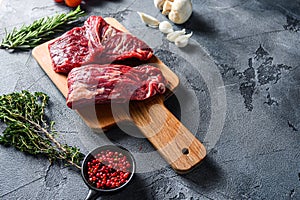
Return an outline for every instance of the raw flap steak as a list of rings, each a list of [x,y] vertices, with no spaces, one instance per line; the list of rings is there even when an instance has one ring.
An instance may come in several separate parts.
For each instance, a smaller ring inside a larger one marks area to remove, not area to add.
[[[73,68],[82,66],[82,65],[94,63],[101,64],[109,64],[115,61],[123,60],[131,58],[136,58],[140,60],[147,60],[152,57],[153,53],[152,49],[144,42],[136,37],[115,28],[109,24],[100,16],[90,16],[85,22],[82,27],[76,27],[69,31],[50,43],[49,43],[48,47],[54,71],[60,73],[68,74]]]
[[[123,103],[130,100],[144,100],[158,93],[161,94],[165,92],[167,82],[159,68],[149,65],[143,65],[132,68],[131,66],[108,64],[103,65],[95,64],[92,64],[72,69],[68,76],[68,89],[67,104],[69,107],[74,109],[87,104],[99,104],[112,102],[117,103]]]

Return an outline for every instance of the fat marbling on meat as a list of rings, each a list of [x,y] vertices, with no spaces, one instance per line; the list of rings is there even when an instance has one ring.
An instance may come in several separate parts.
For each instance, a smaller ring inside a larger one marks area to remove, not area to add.
[[[163,75],[160,69],[149,64],[137,66],[133,68],[125,65],[107,64],[102,65],[96,64],[92,64],[72,69],[68,76],[68,87],[67,106],[74,109],[86,104],[100,104],[112,102],[117,103],[123,103],[130,100],[143,100],[155,95],[156,94],[163,94],[166,90],[167,81]]]
[[[147,60],[152,57],[153,51],[145,42],[130,34],[117,29],[109,24],[100,16],[90,16],[85,22],[83,26],[74,28],[53,41],[50,42],[48,46],[53,68],[55,72],[67,74],[74,68],[87,64],[95,63],[100,64],[108,64],[116,61],[134,58],[141,60]]]

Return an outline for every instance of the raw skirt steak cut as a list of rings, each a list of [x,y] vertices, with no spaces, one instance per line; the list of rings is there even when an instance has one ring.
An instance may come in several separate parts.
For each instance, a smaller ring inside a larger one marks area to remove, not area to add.
[[[90,16],[85,22],[82,27],[76,27],[62,35],[62,36],[49,43],[48,47],[54,71],[60,73],[68,74],[71,69],[87,64],[95,63],[100,64],[109,64],[115,61],[123,60],[131,58],[136,58],[140,60],[147,60],[152,57],[153,51],[147,44],[136,37],[130,34],[117,29],[110,25],[100,16]]]
[[[130,100],[144,100],[158,93],[163,94],[166,90],[166,86],[167,82],[159,68],[149,65],[143,65],[132,68],[131,66],[108,64],[103,65],[95,64],[92,64],[72,69],[68,76],[68,87],[67,106],[74,109],[86,104],[99,104],[112,102],[115,103],[123,103]]]

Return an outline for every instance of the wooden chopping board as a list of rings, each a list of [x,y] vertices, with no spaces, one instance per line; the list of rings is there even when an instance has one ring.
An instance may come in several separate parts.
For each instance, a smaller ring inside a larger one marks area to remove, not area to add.
[[[106,104],[80,108],[76,110],[89,127],[96,131],[100,129],[104,130],[120,122],[127,121],[132,121],[141,131],[145,136],[172,167],[177,173],[184,173],[188,172],[198,164],[199,164],[206,154],[206,150],[202,143],[164,106],[164,100],[169,93],[165,95],[157,95],[147,100],[138,102],[132,102],[128,105],[115,105]],[[48,48],[49,41],[34,48],[32,52],[33,56],[52,81],[65,97],[67,97],[68,90],[67,85],[67,76],[54,72]],[[179,84],[179,80],[176,74],[157,58],[153,56],[148,63],[152,63],[160,69],[169,83],[168,87],[169,91],[173,91]],[[128,32],[118,21],[113,18],[105,18],[106,21],[113,26],[123,31]]]

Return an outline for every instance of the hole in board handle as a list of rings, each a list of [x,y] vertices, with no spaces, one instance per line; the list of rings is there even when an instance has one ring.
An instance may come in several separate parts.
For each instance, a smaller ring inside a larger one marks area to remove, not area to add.
[[[183,148],[182,151],[183,154],[185,155],[189,154],[189,150],[187,148]]]

